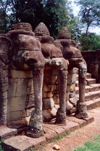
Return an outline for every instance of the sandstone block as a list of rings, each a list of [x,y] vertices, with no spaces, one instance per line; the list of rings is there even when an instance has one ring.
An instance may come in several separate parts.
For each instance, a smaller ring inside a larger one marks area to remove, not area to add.
[[[71,92],[70,91],[69,98],[71,98],[75,97],[75,91]]]
[[[26,109],[26,115],[27,117],[31,115],[32,110],[36,110],[35,109],[33,106],[32,108]]]
[[[53,108],[48,110],[51,116],[55,117],[57,113],[57,110],[54,106]]]
[[[66,101],[69,100],[69,96],[70,92],[66,93]]]
[[[32,78],[33,76],[32,75],[32,71],[31,70],[27,71],[17,70],[11,70],[11,77],[14,78]]]
[[[9,99],[9,106],[8,110],[9,112],[21,110],[24,110],[25,108],[26,96],[23,96],[19,97],[13,97]]]
[[[46,99],[47,97],[47,92],[44,92],[43,90],[43,99]]]
[[[48,85],[44,84],[43,89],[44,93],[45,92],[51,91],[51,85]]]
[[[44,109],[52,109],[54,106],[54,100],[51,98],[46,98],[48,99],[43,99],[43,105]]]
[[[70,89],[70,91],[75,91],[75,84],[71,84]]]
[[[52,98],[53,96],[52,92],[47,92],[47,96],[48,98]]]
[[[51,115],[50,114],[47,110],[43,110],[42,113],[44,120],[46,120],[46,121],[51,119]]]
[[[73,68],[72,70],[68,70],[69,75],[70,74],[74,74],[78,72],[78,68]]]
[[[29,78],[31,79],[28,79],[28,87],[32,87],[33,85],[33,78]]]
[[[32,87],[27,87],[27,94],[31,94],[34,93],[34,88]]]
[[[26,95],[27,91],[28,79],[17,79],[17,81],[18,82],[14,83],[9,82],[9,91],[8,89],[9,98],[18,96],[22,96]]]
[[[22,111],[21,112],[21,118],[25,118],[26,116],[26,111],[24,110]]]
[[[73,108],[73,104],[71,104],[68,100],[66,103],[66,110],[71,110]]]
[[[56,105],[55,103],[55,107],[58,111],[59,105]]]
[[[73,98],[69,98],[69,102],[71,102],[75,107],[77,103],[77,98],[75,97]]]
[[[34,106],[34,94],[29,94],[31,95],[27,95],[25,104],[25,108],[29,108]]]
[[[10,111],[7,115],[8,119],[7,118],[8,121],[6,122],[14,121],[21,120],[21,111],[12,111],[11,113]]]
[[[68,84],[72,84],[76,82],[76,74],[68,74],[67,83]]]
[[[57,89],[56,85],[52,85],[51,87],[51,91],[55,91]]]

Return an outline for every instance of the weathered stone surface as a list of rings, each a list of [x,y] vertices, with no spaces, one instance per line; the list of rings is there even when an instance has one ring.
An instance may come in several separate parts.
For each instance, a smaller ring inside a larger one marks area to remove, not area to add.
[[[44,84],[51,85],[56,83],[57,77],[58,76],[54,76],[54,71],[52,70],[46,70],[46,72],[44,74]]]
[[[75,91],[75,84],[71,84],[70,89],[70,91]]]
[[[69,102],[72,103],[75,107],[77,103],[77,101],[78,101],[76,97],[72,98],[69,98]]]
[[[51,85],[48,85],[44,84],[43,88],[43,92],[48,92],[49,91],[50,93],[51,89]]]
[[[47,121],[51,119],[51,115],[50,114],[47,110],[43,110],[42,113],[44,120],[45,121]]]
[[[11,30],[12,29],[13,30],[17,29],[15,30],[22,29],[23,29],[27,31],[32,31],[32,26],[28,23],[18,23],[16,24],[12,24]]]
[[[9,94],[9,98],[15,97],[26,96],[27,91],[28,79],[17,79],[17,80],[16,84],[15,82],[13,83],[9,82],[9,86],[10,88],[8,94]]]
[[[52,109],[54,106],[54,100],[51,98],[46,98],[48,99],[43,99],[43,105],[44,109]]]
[[[69,118],[67,118],[66,122],[66,126],[62,126],[65,130],[66,132],[70,132],[79,128],[80,125],[76,122],[70,120],[70,117],[68,115],[67,117],[69,117]]]
[[[51,91],[55,91],[57,88],[57,86],[56,85],[52,85],[51,87]]]
[[[55,108],[58,109],[59,107],[59,105],[55,104]]]
[[[34,32],[36,36],[41,36],[50,35],[49,31],[45,24],[42,22],[35,28]]]
[[[44,137],[45,137],[47,141],[49,141],[57,137],[57,133],[52,129],[45,126],[47,125],[43,124],[43,128],[45,133]]]
[[[70,39],[71,37],[70,33],[66,27],[63,27],[59,33],[58,35],[58,39]]]
[[[51,92],[47,92],[47,98],[52,98],[53,97],[53,93]]]
[[[70,84],[68,85],[75,83],[76,81],[76,74],[68,74],[67,84]]]
[[[75,97],[75,91],[71,92],[70,91],[69,98],[71,98]]]
[[[33,94],[34,92],[34,90],[33,85],[32,87],[28,87],[27,90],[27,94]]]
[[[26,109],[26,115],[28,118],[31,114],[32,110],[35,110],[35,107],[30,107],[32,108]]]
[[[23,135],[24,136],[18,136],[12,137],[9,139],[7,139],[5,140],[3,145],[5,149],[9,148],[7,149],[12,148],[13,150],[13,151],[17,150],[16,149],[20,151],[24,151],[28,150],[32,147],[37,146],[40,144],[42,144],[46,141],[45,137],[41,137],[37,139],[28,137]]]
[[[9,127],[2,125],[4,126],[0,126],[0,139],[3,139],[8,138],[12,136],[17,134],[17,129],[7,128]]]
[[[7,117],[7,122],[14,121],[21,120],[21,111],[19,110],[15,111],[8,112]]]
[[[55,104],[59,104],[59,95],[57,94],[53,96],[53,97]]]
[[[60,126],[56,124],[57,125],[53,124],[45,124],[45,128],[46,126],[47,128],[52,130],[56,132],[58,134],[64,134],[65,132],[65,128],[64,130],[63,126]]]
[[[31,95],[27,95],[25,104],[25,108],[29,108],[35,106],[34,98],[34,94],[29,94]]]
[[[48,110],[51,116],[55,117],[57,112],[57,110],[54,106],[53,108]]]
[[[24,79],[28,78],[32,78],[32,71],[31,70],[29,71],[16,70],[12,69],[14,70],[11,70],[11,77],[14,78],[26,78]]]
[[[49,98],[47,96],[47,92],[43,92],[43,99]]]
[[[66,110],[71,110],[73,107],[73,105],[68,101],[70,100],[66,101]]]
[[[25,118],[26,116],[26,111],[24,110],[22,111],[21,112],[21,118]]]
[[[19,97],[14,97],[10,98],[9,103],[9,111],[15,111],[20,110],[24,110],[25,108],[26,96],[23,96]]]

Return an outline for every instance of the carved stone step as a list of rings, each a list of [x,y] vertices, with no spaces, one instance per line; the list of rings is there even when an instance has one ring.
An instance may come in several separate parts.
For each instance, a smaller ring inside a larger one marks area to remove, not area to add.
[[[93,100],[99,98],[100,96],[100,90],[98,91],[97,91],[85,93],[85,101]],[[79,98],[79,94],[76,95],[77,99]]]
[[[85,87],[85,93],[92,92],[92,91],[96,91],[100,90],[100,84],[98,83],[94,84],[92,84],[88,86],[87,84]],[[76,94],[80,93],[79,92],[79,87],[76,87],[75,90]]]
[[[86,75],[86,79],[90,79],[91,77],[91,73],[87,73]],[[76,76],[76,80],[78,80],[78,73]]]
[[[97,107],[100,107],[100,98],[96,98],[98,99],[86,101],[87,109],[90,110]]]
[[[96,79],[90,78],[92,79],[86,79],[86,85],[96,84],[94,83],[96,83]],[[75,84],[77,88],[79,86],[79,82],[77,80]]]
[[[86,78],[91,78],[91,73],[87,73]]]
[[[96,79],[90,78],[92,79],[86,79],[87,83],[87,85],[93,84],[96,83]]]

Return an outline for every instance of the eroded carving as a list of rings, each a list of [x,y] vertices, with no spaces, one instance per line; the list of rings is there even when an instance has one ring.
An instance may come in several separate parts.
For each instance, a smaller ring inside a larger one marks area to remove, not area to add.
[[[85,101],[85,88],[86,76],[87,68],[86,63],[81,54],[80,50],[78,49],[78,45],[74,42],[76,41],[71,40],[71,36],[67,28],[65,27],[63,27],[61,31],[60,31],[58,35],[58,39],[55,42],[55,46],[56,46],[62,50],[63,56],[64,58],[69,60],[69,64],[68,68],[70,69],[74,69],[72,68],[77,67],[79,70],[79,101],[77,103],[76,117],[81,118],[86,118],[88,116],[87,113]]]

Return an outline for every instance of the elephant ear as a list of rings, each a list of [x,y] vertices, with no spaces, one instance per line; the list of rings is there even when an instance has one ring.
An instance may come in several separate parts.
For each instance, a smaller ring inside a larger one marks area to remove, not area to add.
[[[10,39],[5,36],[1,36],[0,34],[0,59],[4,64],[8,64],[10,60],[9,58],[10,58],[11,44],[11,43]]]

